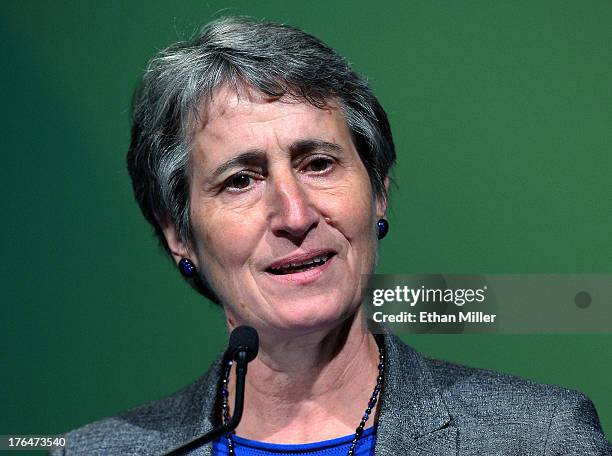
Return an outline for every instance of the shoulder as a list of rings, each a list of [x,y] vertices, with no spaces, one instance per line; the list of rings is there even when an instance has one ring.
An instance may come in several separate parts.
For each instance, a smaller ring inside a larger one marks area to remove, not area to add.
[[[581,392],[551,385],[543,384],[506,374],[459,365],[439,360],[424,358],[434,380],[454,420],[465,430],[486,429],[487,438],[495,440],[494,445],[504,445],[510,440],[525,442],[543,449],[545,454],[612,455],[612,448],[603,433],[596,410],[591,400]],[[467,431],[463,435],[473,435],[474,439],[466,439],[465,445],[474,445],[475,449],[483,443],[476,433]]]
[[[519,409],[523,412],[546,413],[552,412],[560,403],[584,396],[579,392],[536,382],[508,374],[456,364],[445,361],[423,357],[425,363],[435,384],[449,402],[459,401],[465,406],[473,405],[485,413],[507,412],[512,409]]]
[[[505,448],[511,441],[543,450],[543,454],[612,455],[612,447],[604,436],[595,407],[590,399],[579,391],[536,382],[511,375],[423,357],[424,362],[457,427],[462,430],[463,447],[472,451],[483,448],[483,441],[488,441],[492,448]]]
[[[65,449],[50,451],[52,456],[100,455],[117,454],[127,455],[160,454],[206,429],[212,420],[211,412],[214,404],[220,358],[213,363],[209,371],[192,384],[168,396],[120,413],[115,416],[96,421],[65,433],[66,445]]]
[[[535,416],[543,415],[548,416],[554,414],[557,409],[565,404],[571,404],[589,399],[580,392],[551,385],[539,383],[512,375],[508,374],[461,365],[440,360],[423,357],[435,384],[449,405],[460,404],[463,410],[471,410],[473,414],[498,415],[509,417],[515,411],[523,416],[531,414]]]

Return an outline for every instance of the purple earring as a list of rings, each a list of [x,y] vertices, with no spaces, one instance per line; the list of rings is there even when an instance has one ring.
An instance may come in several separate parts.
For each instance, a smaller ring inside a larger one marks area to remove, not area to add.
[[[187,278],[190,278],[194,276],[196,272],[196,268],[192,261],[187,258],[183,258],[179,261],[178,266],[180,271],[183,276]]]
[[[389,229],[389,224],[387,220],[383,218],[382,218],[377,221],[378,232],[378,238],[379,240],[384,238],[387,234]]]

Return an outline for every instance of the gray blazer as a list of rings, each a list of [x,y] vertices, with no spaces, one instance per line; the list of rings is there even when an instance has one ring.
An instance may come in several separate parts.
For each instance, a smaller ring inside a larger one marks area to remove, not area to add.
[[[387,356],[375,450],[376,456],[419,455],[522,455],[612,455],[612,447],[603,435],[594,406],[588,398],[578,392],[540,384],[506,375],[424,358],[394,335],[384,335]],[[66,434],[67,446],[64,450],[52,450],[51,455],[158,455],[211,429],[222,368],[220,356],[205,375],[193,384],[170,396],[110,418],[90,424]],[[211,444],[191,453],[191,455],[211,455]]]

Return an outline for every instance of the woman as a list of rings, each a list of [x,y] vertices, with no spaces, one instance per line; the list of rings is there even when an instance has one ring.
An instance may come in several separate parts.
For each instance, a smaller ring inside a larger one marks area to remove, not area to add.
[[[133,128],[128,163],[137,201],[182,274],[197,290],[223,307],[229,330],[243,324],[257,328],[260,340],[259,356],[249,365],[244,415],[235,433],[217,439],[213,447],[203,446],[191,454],[507,454],[607,454],[612,451],[601,432],[592,403],[578,393],[423,358],[392,335],[375,338],[368,330],[360,306],[365,277],[375,269],[378,242],[389,229],[386,221],[388,174],[396,156],[386,114],[364,81],[354,74],[344,59],[314,37],[291,27],[242,19],[222,19],[209,24],[195,40],[169,47],[151,62],[135,99]],[[160,454],[216,426],[228,418],[227,407],[236,393],[230,366],[220,357],[199,381],[172,396],[67,434],[66,454]]]

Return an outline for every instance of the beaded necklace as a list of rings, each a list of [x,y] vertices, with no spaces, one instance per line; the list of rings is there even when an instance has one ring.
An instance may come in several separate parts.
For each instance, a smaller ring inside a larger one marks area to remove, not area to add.
[[[382,387],[384,376],[384,367],[385,359],[384,344],[377,334],[374,336],[378,344],[379,352],[379,360],[377,381],[367,407],[358,426],[355,431],[354,437],[348,451],[347,456],[353,456],[358,442],[364,431],[365,426],[377,402],[379,393]],[[229,395],[228,387],[231,368],[233,361],[230,359],[227,364],[224,374],[221,392],[222,396],[222,415],[224,424],[227,424],[230,420],[228,399]],[[234,445],[231,432],[226,435],[228,447],[228,452],[229,456],[235,456]]]

